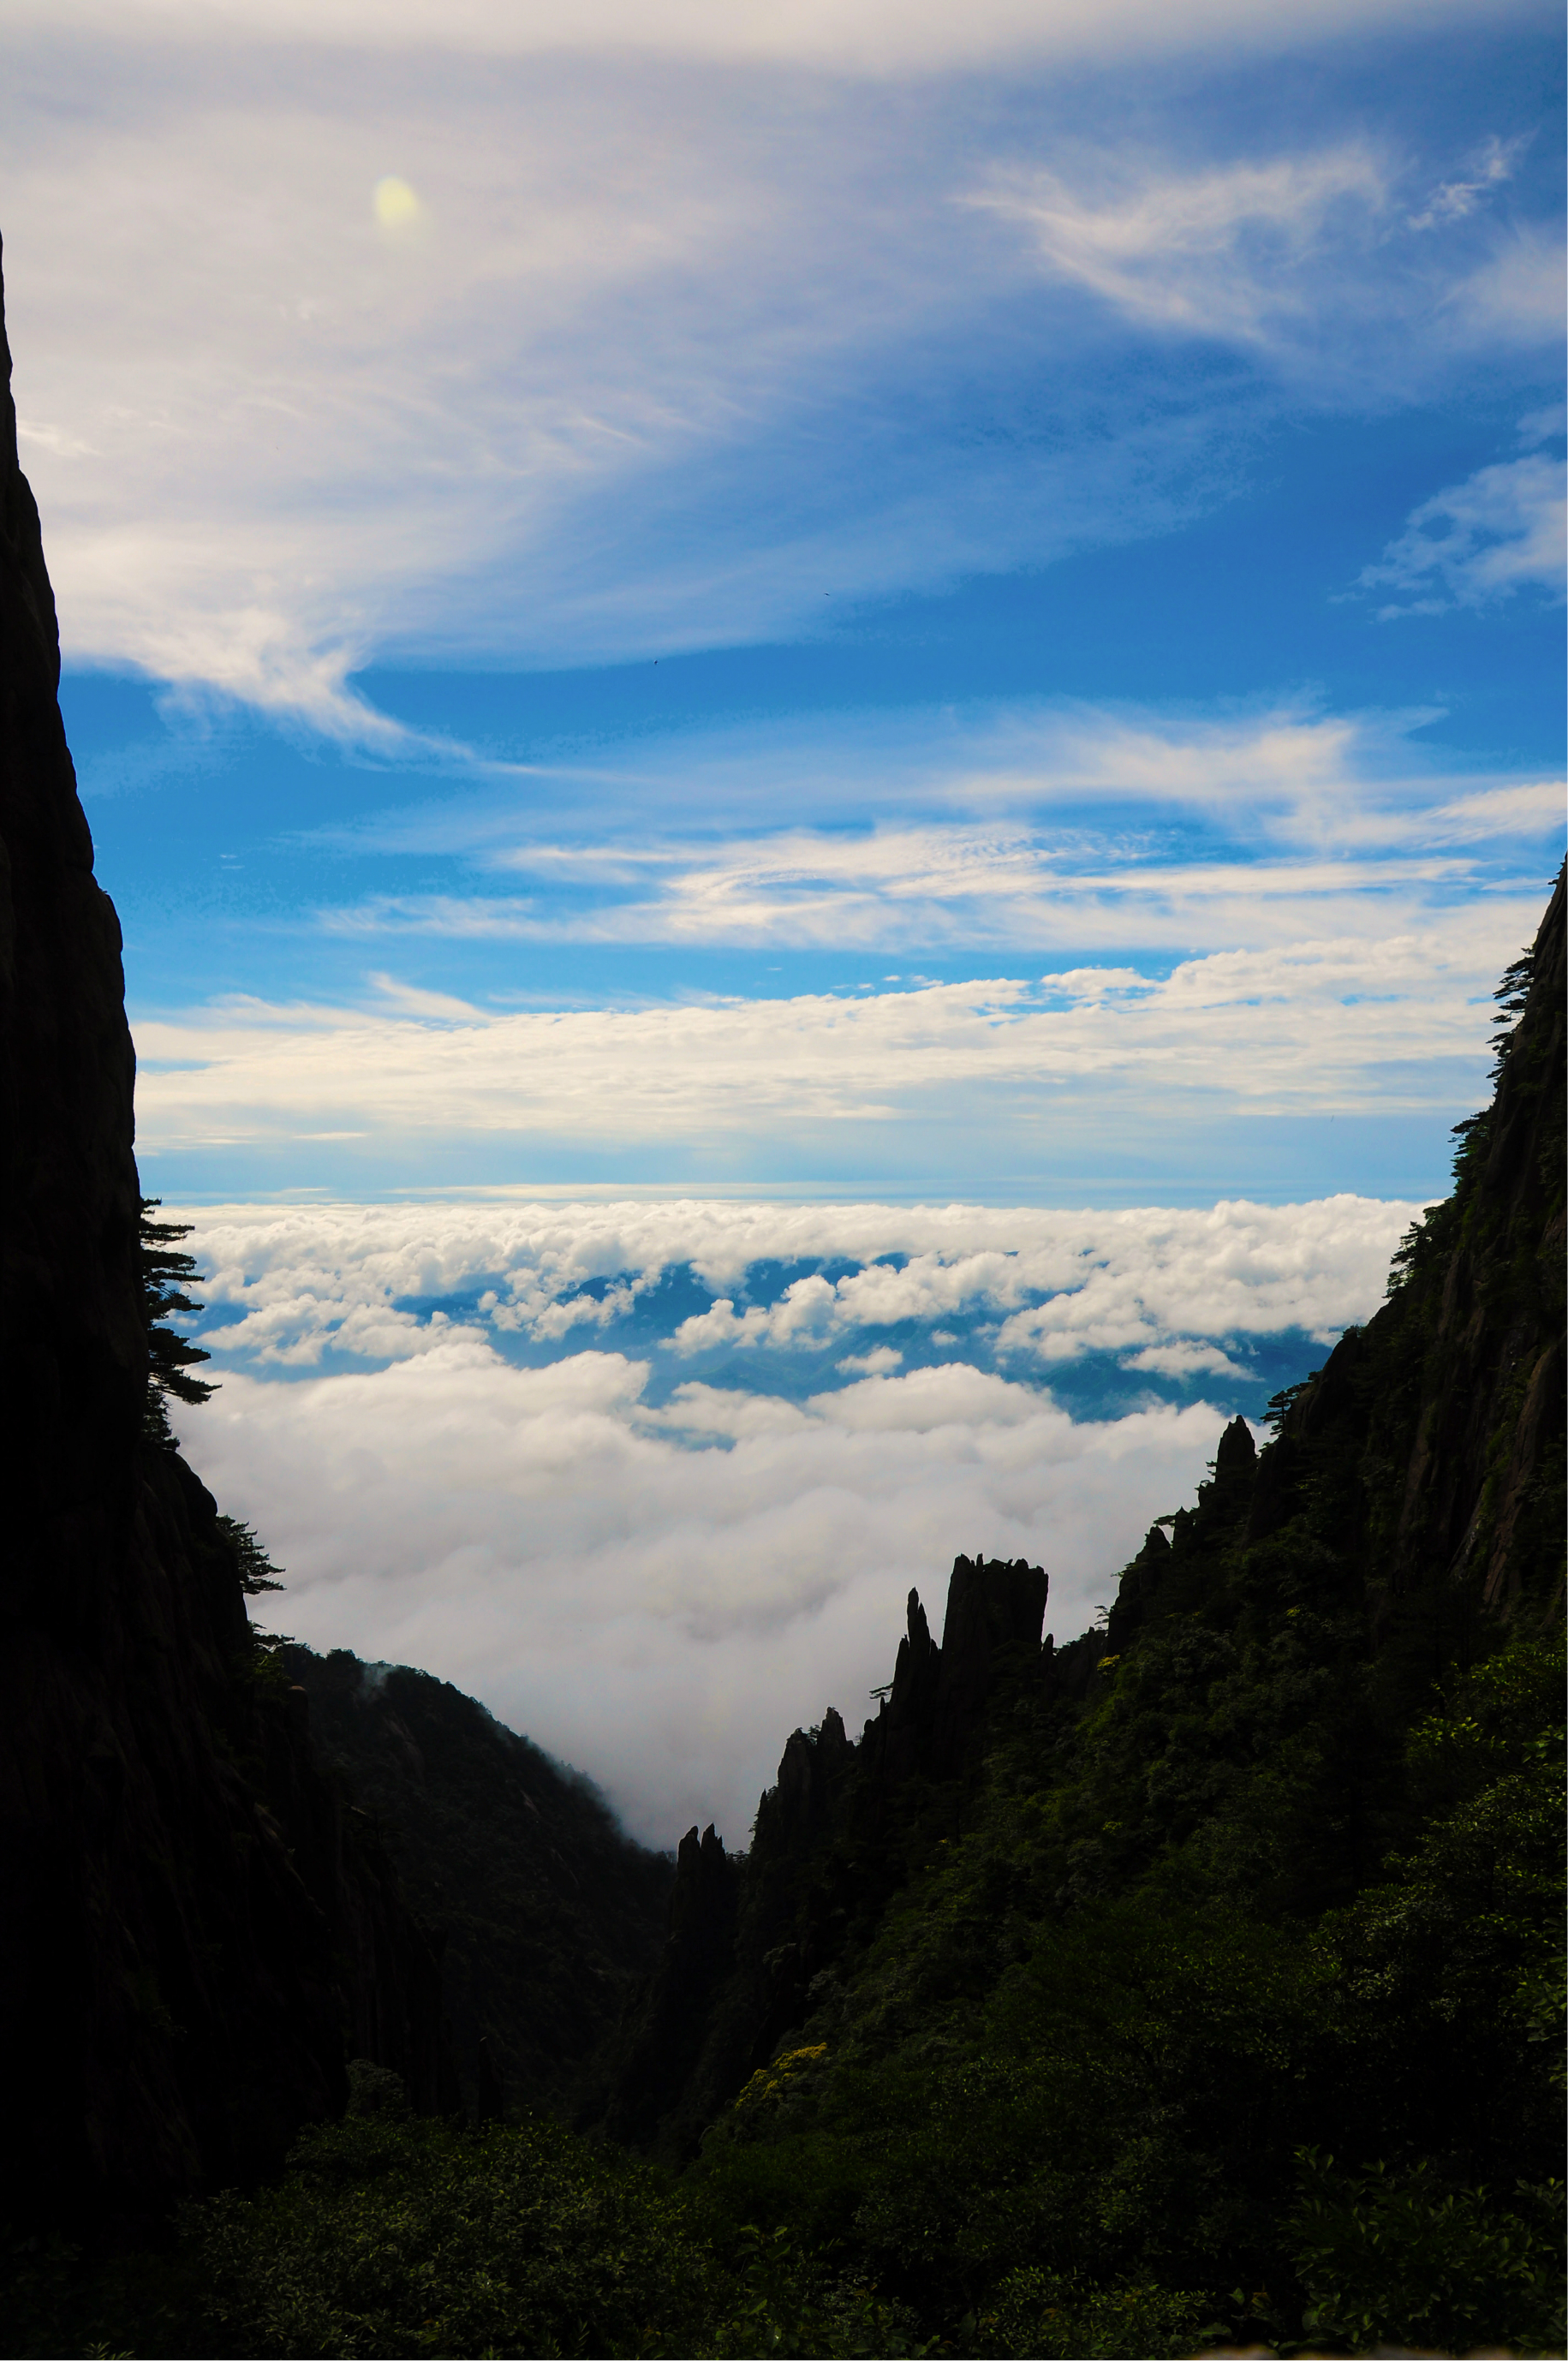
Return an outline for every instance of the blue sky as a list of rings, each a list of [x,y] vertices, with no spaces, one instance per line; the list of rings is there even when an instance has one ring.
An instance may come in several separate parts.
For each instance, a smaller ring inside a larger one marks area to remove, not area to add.
[[[221,1395],[186,1422],[196,1464],[287,1554],[291,1629],[439,1669],[603,1776],[642,1831],[669,1835],[716,1795],[738,1825],[788,1720],[882,1678],[908,1582],[937,1591],[959,1546],[1045,1559],[1064,1636],[1088,1615],[1147,1521],[1195,1482],[1220,1431],[1373,1309],[1409,1213],[1446,1186],[1450,1127],[1484,1093],[1494,982],[1533,931],[1563,849],[1563,37],[1559,12],[1508,0],[11,0],[0,35],[0,214],[20,429],[62,618],[65,713],[104,882],[123,917],[144,1184],[199,1215]]]
[[[194,1197],[579,1180],[1053,1197],[1431,1191],[1484,1067],[1484,995],[1540,906],[1561,841],[1561,27],[1541,8],[1211,5],[883,9],[533,8],[138,6],[13,9],[3,209],[21,425],[61,600],[68,718],[105,879],[124,915],[146,1169],[167,1192]],[[864,1000],[852,1072],[817,1056],[836,998]],[[668,1091],[636,1088],[653,1010],[690,1016],[658,1037]],[[1002,1031],[1016,1054],[967,1061],[969,1036]],[[973,986],[972,1024],[930,994]],[[798,1086],[749,1092],[747,1061]]]

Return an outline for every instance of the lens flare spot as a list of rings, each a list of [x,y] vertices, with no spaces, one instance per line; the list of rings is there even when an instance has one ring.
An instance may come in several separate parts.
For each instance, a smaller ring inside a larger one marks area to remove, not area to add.
[[[423,208],[416,192],[405,180],[396,176],[386,176],[377,181],[373,193],[373,203],[377,220],[382,228],[389,231],[406,230],[422,219]]]

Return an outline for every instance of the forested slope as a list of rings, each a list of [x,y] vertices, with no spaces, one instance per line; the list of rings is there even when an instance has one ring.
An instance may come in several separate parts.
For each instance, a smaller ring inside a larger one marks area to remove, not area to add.
[[[1237,1420],[1196,1503],[1160,1521],[1122,1578],[1107,1628],[1060,1652],[1035,1645],[1016,1598],[1027,1569],[957,1567],[940,1653],[914,1598],[890,1700],[854,1748],[833,1718],[792,1741],[747,1859],[729,1867],[684,1847],[672,1946],[708,1929],[699,1972],[654,1983],[623,2071],[620,2126],[696,2164],[725,2204],[829,2243],[943,2332],[1019,2349],[1088,2349],[1082,2311],[1113,2291],[1179,2312],[1181,2290],[1239,2334],[1299,2331],[1313,2220],[1341,2257],[1320,2270],[1322,2323],[1352,2336],[1355,2279],[1402,2225],[1415,2285],[1381,2332],[1444,2339],[1530,2333],[1524,2254],[1561,2158],[1561,2009],[1564,926],[1561,878],[1533,950],[1506,978],[1494,1103],[1461,1130],[1453,1193],[1412,1231],[1381,1312],[1274,1408],[1278,1433],[1261,1453]],[[941,1704],[957,1647],[984,1714],[957,1745]],[[998,1604],[978,1687],[972,1599],[981,1582]],[[1468,2293],[1443,2294],[1442,2240],[1470,2246]],[[722,1966],[711,1958],[718,1915],[734,1929]],[[679,2023],[680,1991],[701,1994],[697,2023]]]
[[[411,1902],[440,1943],[443,2002],[468,2113],[480,2116],[520,2105],[575,2112],[590,2059],[658,1955],[674,1865],[625,1836],[599,1793],[448,1684],[409,1667],[365,1664],[345,1649],[323,1656],[292,1644],[281,1651],[282,1667],[308,1697],[312,1727],[325,1761],[356,1805],[373,1816]]]

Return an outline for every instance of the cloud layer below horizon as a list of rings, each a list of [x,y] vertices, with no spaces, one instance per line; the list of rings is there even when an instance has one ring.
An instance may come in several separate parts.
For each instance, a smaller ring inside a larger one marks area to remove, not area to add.
[[[973,1207],[534,1202],[500,1198],[484,1203],[212,1209],[194,1214],[218,1395],[180,1420],[188,1452],[226,1507],[254,1523],[290,1576],[271,1613],[299,1637],[436,1671],[602,1782],[637,1832],[661,1844],[709,1816],[739,1844],[790,1729],[834,1703],[857,1724],[896,1646],[905,1592],[917,1586],[938,1620],[948,1565],[959,1550],[1044,1562],[1053,1580],[1049,1626],[1064,1640],[1085,1628],[1150,1521],[1190,1497],[1229,1414],[1260,1416],[1269,1393],[1313,1366],[1345,1323],[1373,1311],[1410,1207],[1348,1198],[1294,1206],[1065,1213]]]

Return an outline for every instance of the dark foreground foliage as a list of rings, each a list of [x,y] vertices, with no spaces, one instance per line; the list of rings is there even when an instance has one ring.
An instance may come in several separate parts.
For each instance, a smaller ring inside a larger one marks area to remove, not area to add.
[[[411,2117],[394,2077],[358,2069],[359,2096],[389,2083],[391,2102],[304,2135],[280,2185],[247,2198],[232,2192],[184,2208],[168,2251],[103,2263],[89,2272],[63,2241],[15,2247],[5,2347],[9,2354],[134,2353],[145,2356],[735,2356],[782,2353],[868,2356],[916,2351],[910,2319],[821,2258],[800,2254],[787,2232],[729,2224],[664,2174],[586,2142],[548,2119],[477,2127]]]

